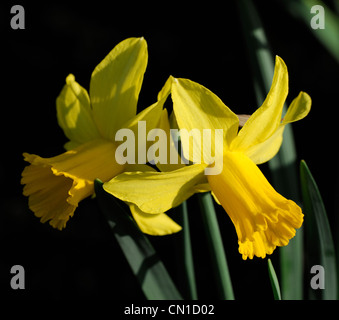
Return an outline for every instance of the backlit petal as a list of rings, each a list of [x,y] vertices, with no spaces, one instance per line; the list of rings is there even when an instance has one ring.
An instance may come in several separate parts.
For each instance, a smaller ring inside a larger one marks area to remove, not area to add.
[[[88,94],[87,91],[76,82],[74,76],[70,74],[66,79],[66,83],[56,100],[57,116],[58,122],[67,137],[71,140],[65,147],[69,150],[81,144],[101,137],[94,122]]]
[[[158,169],[163,172],[171,171],[176,170],[185,166],[179,154],[179,144],[177,140],[176,142],[176,137],[171,134],[170,127],[167,110],[164,108],[159,124],[159,128],[166,133],[165,138],[166,136],[166,143],[164,143],[166,147],[166,151],[165,153],[166,157],[160,157],[159,153],[159,162],[155,163]]]
[[[168,80],[158,95],[158,101],[153,104],[139,113],[123,125],[124,128],[127,128],[133,131],[136,143],[133,147],[137,156],[137,163],[143,163],[150,162],[154,159],[148,159],[148,152],[151,146],[159,143],[161,148],[168,149],[169,145],[167,141],[169,137],[169,126],[165,127],[168,115],[167,114],[167,110],[162,108],[170,92],[170,82]],[[168,135],[164,135],[166,141],[155,142],[155,140],[152,141],[152,137],[157,137],[163,132],[158,131],[164,131]],[[167,158],[168,153],[161,154],[161,157]],[[141,121],[145,123],[140,123]]]
[[[114,138],[115,131],[122,127],[123,124],[131,118],[136,115],[137,102],[148,60],[147,44],[144,38],[129,38],[119,43],[104,59],[95,69],[92,74],[90,85],[90,96],[93,109],[94,120],[103,137],[110,139]]]
[[[311,106],[311,99],[307,93],[301,92],[292,102],[288,109],[286,114],[283,120],[276,131],[268,138],[264,141],[251,147],[246,150],[246,154],[254,163],[259,164],[266,162],[273,158],[279,150],[283,139],[283,135],[284,129],[286,124],[300,120],[307,116],[310,110]]]
[[[215,147],[215,129],[223,129],[223,136],[221,136],[221,141],[216,141],[216,146],[222,146],[227,147],[237,134],[239,121],[237,116],[213,93],[209,90],[201,85],[187,79],[174,79],[172,83],[172,90],[173,108],[178,125],[181,130],[185,129],[189,132],[194,133],[194,130],[198,130],[198,134],[192,134],[194,147],[193,153],[191,152],[192,148],[190,145],[190,152],[184,149],[184,153],[185,157],[194,162],[194,160],[204,158],[210,165],[213,161],[209,162],[210,155],[223,148]],[[210,144],[211,154],[208,149],[198,147],[202,145],[201,140],[204,128],[211,131],[211,139],[202,142]],[[189,137],[181,134],[182,146],[189,145]]]
[[[193,165],[169,172],[126,172],[119,175],[103,185],[105,191],[124,201],[136,204],[141,210],[147,213],[152,213],[159,214],[177,206],[195,193],[194,187],[206,181],[204,174],[205,165]]]
[[[288,73],[287,68],[283,60],[277,56],[276,61],[274,75],[270,90],[262,106],[256,110],[246,122],[231,145],[231,151],[238,151],[246,153],[249,149],[264,142],[265,140],[269,139],[280,126],[282,112],[284,103],[288,93]]]
[[[248,258],[252,259],[254,255],[258,257],[264,258],[267,254],[271,254],[277,246],[286,246],[291,238],[295,235],[296,229],[301,227],[303,220],[303,215],[299,206],[292,201],[285,198],[275,191],[258,168],[248,157],[241,153],[229,152],[224,154],[223,172],[219,175],[211,175],[207,177],[213,192],[231,219],[235,227],[238,237],[239,251],[244,259]]]
[[[261,164],[266,162],[273,158],[276,155],[280,148],[283,140],[284,125],[281,125],[271,136],[271,137],[264,141],[254,146],[247,149],[246,151],[246,155],[256,164]]]
[[[175,233],[180,231],[182,228],[167,215],[165,213],[153,214],[149,214],[142,211],[134,204],[130,203],[129,206],[134,219],[142,232],[150,235],[157,236],[161,236]]]
[[[298,96],[294,99],[290,105],[282,122],[283,125],[300,120],[307,116],[310,111],[312,102],[310,97],[307,93],[303,92],[300,92]]]

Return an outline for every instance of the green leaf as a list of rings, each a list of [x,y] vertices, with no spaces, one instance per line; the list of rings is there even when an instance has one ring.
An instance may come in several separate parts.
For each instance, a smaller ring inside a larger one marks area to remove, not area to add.
[[[279,251],[280,255],[280,269],[281,285],[282,299],[287,300],[303,300],[303,291],[304,270],[303,261],[304,257],[303,240],[303,228],[301,228],[296,231],[295,237],[291,239],[288,245],[284,247],[281,247]]]
[[[181,300],[182,298],[166,269],[147,237],[142,233],[130,216],[121,205],[118,200],[104,191],[101,180],[95,180],[95,191],[100,207],[110,226],[130,266],[133,273],[137,279],[147,299],[152,300]]]
[[[214,206],[211,194],[208,192],[195,195],[198,197],[202,215],[203,224],[205,231],[209,248],[212,264],[213,269],[213,273],[217,287],[220,299],[234,300],[234,295],[225,252]]]
[[[287,10],[293,16],[304,23],[306,27],[314,36],[328,51],[336,60],[339,64],[339,16],[326,5],[323,1],[317,0],[294,0],[292,1],[281,1],[281,3]],[[316,28],[314,30],[311,26],[311,21],[313,17],[317,21],[320,13],[317,9],[314,13],[311,13],[311,8],[317,5],[317,6],[321,6],[324,10],[324,29]]]
[[[307,253],[307,257],[310,262],[310,268],[313,264],[323,266],[325,273],[325,289],[320,291],[321,293],[321,298],[327,300],[337,299],[337,280],[335,250],[332,235],[324,204],[320,193],[316,183],[305,161],[301,161],[300,168],[300,174],[302,194],[304,204],[304,208],[306,231],[306,237],[308,248]]]
[[[265,31],[255,6],[251,0],[241,0],[237,1],[247,47],[249,55],[252,72],[254,89],[258,107],[262,104],[271,86],[274,70],[274,60],[266,35]],[[297,158],[292,128],[291,125],[287,125],[284,130],[282,146],[276,156],[268,162],[269,167],[272,175],[273,184],[276,190],[284,196],[293,200],[299,202]],[[302,230],[298,230],[295,237],[291,240],[288,246],[280,248],[281,280],[283,299],[294,300],[303,298],[303,253]],[[287,111],[284,105],[283,114]]]
[[[270,259],[268,259],[268,268],[269,276],[273,292],[274,298],[276,300],[281,300],[281,295],[279,283],[275,270],[272,263]]]

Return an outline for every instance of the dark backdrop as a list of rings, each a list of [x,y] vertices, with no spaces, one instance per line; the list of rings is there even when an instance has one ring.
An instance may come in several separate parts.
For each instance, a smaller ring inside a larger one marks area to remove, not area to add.
[[[148,43],[149,59],[138,106],[140,111],[154,102],[157,94],[169,75],[188,78],[203,84],[215,93],[236,113],[252,113],[256,107],[250,68],[236,5],[234,1],[216,7],[205,2],[189,7],[174,3],[151,5],[121,5],[96,2],[78,4],[57,2],[33,4],[29,1],[20,3],[25,7],[26,30],[11,30],[10,25],[10,9],[16,2],[1,3],[1,87],[0,228],[0,292],[2,296],[14,299],[36,298],[41,299],[84,298],[126,299],[143,297],[118,246],[98,209],[95,200],[87,199],[81,203],[64,231],[55,230],[47,224],[41,224],[29,209],[20,184],[20,176],[25,164],[22,157],[22,151],[51,157],[63,152],[63,144],[67,141],[56,121],[55,100],[63,86],[67,75],[72,72],[79,83],[88,89],[91,73],[95,67],[116,44],[127,37],[145,37]],[[315,39],[307,26],[295,20],[275,1],[255,1],[264,24],[273,53],[281,56],[289,67],[290,89],[288,104],[302,89],[311,95],[313,102],[312,111],[306,119],[293,125],[299,158],[307,161],[322,193],[334,234],[338,231],[336,216],[338,212],[336,196],[338,191],[337,132],[338,87],[339,65]],[[218,207],[218,215],[225,245],[236,298],[249,299],[271,299],[266,262],[260,259],[243,262],[237,251],[237,240],[234,228],[226,214]],[[203,253],[205,249],[199,217],[193,198],[189,202],[192,231],[200,298],[213,298],[215,293],[209,289],[209,277],[208,256]],[[175,260],[176,236],[150,237],[174,279],[179,279]],[[12,290],[10,286],[10,267],[16,264],[24,266],[26,273],[26,290]],[[278,270],[279,249],[271,256]],[[262,168],[270,179],[270,175],[265,164]]]

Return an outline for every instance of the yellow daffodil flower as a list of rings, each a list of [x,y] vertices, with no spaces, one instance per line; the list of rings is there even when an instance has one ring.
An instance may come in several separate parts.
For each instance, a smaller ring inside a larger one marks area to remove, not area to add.
[[[312,99],[303,91],[293,100],[285,116],[281,120],[283,107],[288,93],[288,74],[286,65],[281,58],[276,57],[275,70],[271,88],[262,106],[256,110],[238,132],[239,119],[215,94],[199,84],[186,79],[170,79],[174,113],[180,129],[197,130],[201,134],[206,128],[211,130],[212,142],[214,137],[219,144],[212,144],[212,153],[205,152],[205,146],[184,152],[185,157],[196,163],[168,172],[136,172],[121,174],[104,184],[104,189],[120,199],[132,202],[143,211],[150,213],[163,212],[178,205],[195,193],[210,190],[217,201],[222,205],[234,224],[238,238],[239,250],[244,260],[255,256],[263,258],[274,251],[277,246],[286,246],[291,238],[295,235],[296,229],[301,227],[303,220],[301,208],[294,202],[285,198],[274,190],[257,166],[271,159],[278,151],[282,142],[285,125],[303,118],[309,113]],[[202,134],[181,135],[183,146],[200,145]],[[219,167],[218,174],[205,174],[205,168]],[[215,130],[222,129],[221,147]],[[197,153],[201,160],[197,163]]]
[[[116,152],[118,145],[115,139],[116,132],[121,128],[131,129],[137,137],[138,121],[144,121],[147,125],[147,131],[158,126],[159,122],[164,114],[163,105],[166,98],[161,98],[161,92],[157,102],[136,115],[137,102],[148,60],[147,44],[144,38],[129,38],[118,44],[94,70],[91,77],[89,93],[76,82],[73,75],[69,75],[66,79],[66,83],[56,101],[58,123],[70,141],[65,144],[67,152],[50,158],[43,158],[37,155],[24,153],[24,159],[31,164],[23,170],[21,183],[25,185],[23,192],[29,199],[29,207],[42,222],[50,221],[52,226],[61,230],[77,208],[79,202],[94,193],[94,180],[97,178],[105,182],[124,171],[149,170],[148,166],[141,164],[120,164],[116,157]],[[162,212],[152,216],[143,212],[133,204],[129,203],[132,213],[140,227],[143,231],[155,234],[166,234],[178,231],[182,228]]]

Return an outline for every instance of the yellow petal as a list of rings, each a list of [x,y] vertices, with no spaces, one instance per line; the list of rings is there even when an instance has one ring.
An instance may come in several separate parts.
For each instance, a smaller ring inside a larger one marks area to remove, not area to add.
[[[108,182],[104,183],[103,187],[107,192],[124,201],[136,204],[143,212],[156,214],[164,212],[172,208],[177,206],[196,192],[194,188],[195,186],[205,182],[204,169],[207,167],[204,165],[193,165],[169,172],[126,172],[117,176]]]
[[[231,146],[231,151],[238,151],[246,153],[251,148],[262,143],[266,140],[270,138],[279,127],[280,125],[283,106],[288,93],[288,73],[287,68],[283,60],[277,56],[276,61],[274,75],[270,90],[262,106],[256,110],[246,122],[233,142]]]
[[[165,108],[162,113],[158,127],[166,133],[166,157],[163,157],[165,161],[161,161],[163,158],[158,159],[159,161],[155,164],[159,170],[164,172],[176,170],[180,168],[185,167],[185,165],[182,161],[180,156],[178,152],[179,146],[178,142],[175,142],[174,138],[171,133],[167,110]]]
[[[138,133],[138,121],[147,121],[147,125],[148,129],[156,128],[159,122],[162,115],[163,106],[170,92],[171,86],[170,88],[171,78],[169,78],[161,90],[158,94],[158,98],[156,102],[147,108],[146,108],[136,115],[129,119],[122,127],[132,129],[136,136]]]
[[[148,159],[148,152],[151,146],[157,144],[151,140],[150,136],[157,136],[157,131],[167,130],[163,125],[167,116],[167,110],[162,108],[170,92],[170,86],[168,86],[169,81],[168,80],[158,95],[158,101],[153,104],[139,113],[123,125],[124,128],[127,128],[133,131],[136,143],[135,146],[135,152],[137,156],[137,163],[144,163],[149,162],[153,159]],[[164,149],[168,146],[167,142],[169,135],[165,136]],[[167,153],[163,156],[167,159]],[[148,135],[153,132],[155,134]],[[140,123],[142,121],[145,123]]]
[[[180,226],[164,213],[154,214],[148,214],[140,210],[137,206],[133,204],[129,204],[132,215],[140,229],[144,233],[154,236],[160,236],[172,234],[178,232],[182,229]]]
[[[294,99],[289,107],[285,116],[282,122],[283,125],[300,120],[307,116],[310,111],[312,102],[310,97],[307,93],[303,92],[300,92],[298,96]]]
[[[275,191],[258,168],[244,153],[228,152],[224,154],[223,172],[219,175],[209,175],[207,178],[213,192],[231,219],[235,227],[238,237],[239,251],[244,259],[248,258],[252,259],[254,255],[258,257],[264,258],[267,254],[271,254],[277,246],[286,246],[291,238],[295,235],[296,229],[301,227],[303,220],[303,215],[299,206],[292,201],[285,198]]]
[[[166,99],[164,100],[166,100],[171,91],[172,82],[174,78],[171,76],[170,75],[162,89],[158,94],[158,100]]]
[[[23,193],[29,197],[29,207],[43,223],[51,219],[50,224],[56,228],[61,229],[65,227],[66,223],[73,214],[80,201],[94,193],[94,179],[98,178],[103,181],[107,181],[122,171],[124,167],[115,163],[115,145],[111,142],[100,140],[94,140],[75,149],[51,158],[44,158],[34,155],[25,153],[24,158],[31,164],[23,170],[21,183],[25,185]]]
[[[185,129],[193,134],[193,141],[194,149],[192,154],[192,144],[188,135],[181,134],[181,140],[184,150],[184,154],[186,158],[193,162],[197,159],[201,159],[201,163],[203,163],[203,159],[210,164],[209,159],[211,159],[210,154],[213,154],[222,148],[215,149],[215,129],[223,129],[222,141],[217,140],[216,145],[227,147],[237,134],[239,121],[237,116],[213,93],[206,88],[199,84],[186,79],[174,79],[172,83],[172,90],[173,108],[178,125],[181,130]],[[205,128],[211,131],[211,137],[210,141],[203,141],[204,145],[200,142]],[[204,147],[206,143],[210,144],[212,152]],[[190,145],[189,152],[184,147]]]
[[[58,122],[67,137],[71,140],[66,146],[68,150],[86,142],[95,139],[100,138],[100,135],[94,122],[90,105],[89,97],[87,91],[76,82],[74,77],[71,73],[66,79],[66,83],[56,100],[57,116]]]
[[[283,134],[285,126],[284,125],[280,125],[278,129],[266,140],[258,144],[251,147],[246,150],[246,155],[256,164],[261,164],[266,162],[273,158],[276,155],[280,148],[283,140]]]
[[[311,106],[311,99],[307,93],[301,92],[292,102],[288,109],[286,114],[282,122],[274,133],[268,138],[262,142],[251,147],[246,150],[246,154],[254,163],[259,164],[266,162],[273,158],[279,150],[282,143],[284,129],[286,124],[300,120],[307,116],[310,110]]]
[[[131,118],[136,115],[137,102],[148,60],[147,44],[144,38],[129,38],[119,43],[104,59],[95,69],[92,74],[90,85],[90,96],[93,109],[94,120],[102,136],[108,139],[114,139],[115,131],[121,128],[123,124]]]

